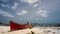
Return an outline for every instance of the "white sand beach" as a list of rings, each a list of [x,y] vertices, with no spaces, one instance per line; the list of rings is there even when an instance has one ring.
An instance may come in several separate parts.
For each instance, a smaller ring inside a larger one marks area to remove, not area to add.
[[[60,34],[60,29],[56,29],[59,28],[60,28],[60,27],[33,27],[32,29],[26,28],[28,29],[18,30],[14,31],[10,31],[10,26],[0,26],[0,34],[32,34],[31,31],[35,33],[36,34]]]

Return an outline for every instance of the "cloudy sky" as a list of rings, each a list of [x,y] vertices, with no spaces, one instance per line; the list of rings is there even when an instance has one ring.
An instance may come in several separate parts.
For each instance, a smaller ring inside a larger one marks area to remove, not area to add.
[[[0,22],[9,23],[10,19],[11,20],[18,23],[25,23],[29,21],[29,22],[34,23],[60,23],[60,0],[0,0]]]

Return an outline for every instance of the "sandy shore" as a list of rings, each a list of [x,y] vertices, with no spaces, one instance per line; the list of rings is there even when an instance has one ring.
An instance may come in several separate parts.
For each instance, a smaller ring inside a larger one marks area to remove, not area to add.
[[[8,26],[0,26],[0,34],[32,34],[31,31],[35,33],[36,34],[60,34],[60,29],[56,29],[59,28],[60,28],[60,27],[33,27],[32,29],[26,28],[28,29],[18,30],[14,31],[10,31],[10,27]]]

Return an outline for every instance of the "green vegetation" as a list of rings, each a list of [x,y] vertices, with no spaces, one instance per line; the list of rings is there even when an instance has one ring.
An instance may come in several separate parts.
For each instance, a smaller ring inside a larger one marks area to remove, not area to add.
[[[7,25],[5,26],[9,26],[9,24],[7,24],[0,22],[0,26]]]
[[[42,24],[36,23],[32,23],[33,28],[35,26],[46,27],[60,27],[60,24]]]
[[[1,23],[0,21],[0,26],[3,25],[2,21]]]

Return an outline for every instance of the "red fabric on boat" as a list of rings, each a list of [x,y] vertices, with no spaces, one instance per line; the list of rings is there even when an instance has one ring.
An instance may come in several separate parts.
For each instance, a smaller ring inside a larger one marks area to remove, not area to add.
[[[10,21],[10,29],[11,31],[15,30],[24,29],[29,28],[29,25],[27,24],[18,24],[14,22]]]

